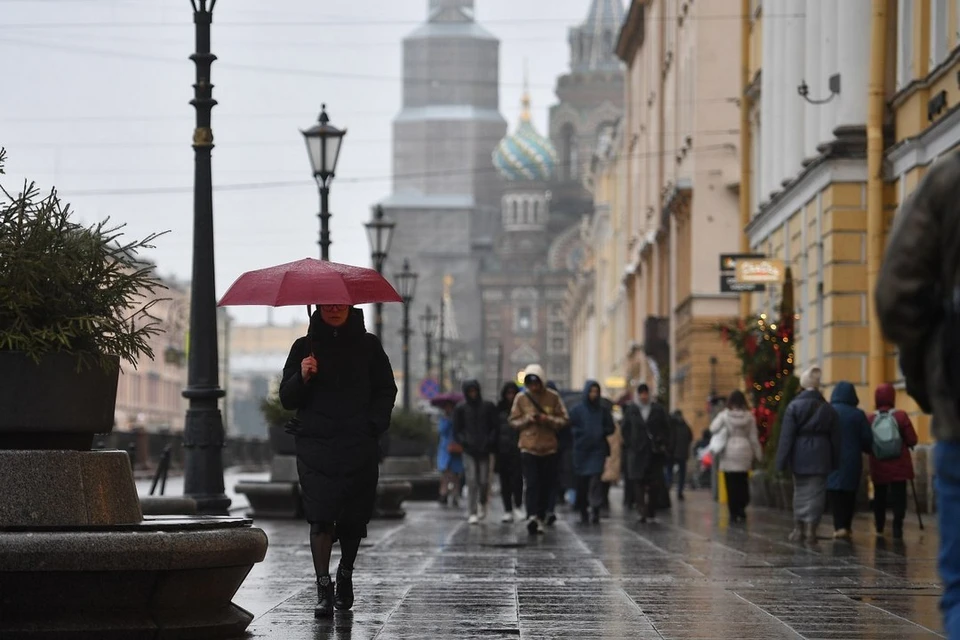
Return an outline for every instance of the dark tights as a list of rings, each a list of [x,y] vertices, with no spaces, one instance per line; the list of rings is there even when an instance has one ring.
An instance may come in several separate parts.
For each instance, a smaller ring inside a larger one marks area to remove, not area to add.
[[[310,545],[317,577],[329,576],[329,568],[334,538],[334,534],[326,531],[316,532],[312,530],[310,537]],[[347,571],[352,571],[360,548],[361,538],[354,538],[340,539],[341,555],[340,567]]]

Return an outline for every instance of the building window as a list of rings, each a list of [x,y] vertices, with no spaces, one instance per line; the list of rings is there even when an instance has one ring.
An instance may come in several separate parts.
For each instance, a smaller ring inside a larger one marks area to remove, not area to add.
[[[512,221],[515,225],[518,221],[518,204],[515,199],[512,203]]]
[[[552,339],[552,347],[555,352],[562,352],[564,345],[563,339],[559,338]]]
[[[931,0],[930,15],[930,71],[946,59],[948,51],[949,34],[950,30],[947,12],[947,0]]]
[[[533,322],[532,309],[529,307],[519,307],[517,314],[517,331],[522,332],[531,332],[533,329]]]
[[[902,89],[913,80],[912,50],[913,46],[913,21],[914,5],[913,0],[901,0],[898,4],[898,40],[897,63],[897,88]]]

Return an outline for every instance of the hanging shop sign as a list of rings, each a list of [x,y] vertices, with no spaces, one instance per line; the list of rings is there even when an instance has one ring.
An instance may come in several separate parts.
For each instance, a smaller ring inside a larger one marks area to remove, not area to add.
[[[741,284],[750,283],[777,284],[783,283],[785,275],[785,267],[782,260],[762,258],[763,259],[744,259],[736,262],[736,281]]]
[[[725,293],[748,293],[765,291],[765,281],[753,281],[743,282],[738,279],[738,264],[768,260],[764,254],[720,254],[720,292]]]

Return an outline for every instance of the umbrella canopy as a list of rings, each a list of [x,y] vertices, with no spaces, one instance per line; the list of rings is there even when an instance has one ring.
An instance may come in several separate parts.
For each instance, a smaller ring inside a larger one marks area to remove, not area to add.
[[[402,302],[402,298],[390,283],[373,269],[314,259],[307,259],[244,273],[234,282],[220,301],[219,306],[261,305],[275,307],[301,305],[355,305],[380,302]]]
[[[464,401],[464,395],[457,393],[446,393],[437,396],[430,400],[430,404],[435,407],[441,407],[446,404],[458,404]]]

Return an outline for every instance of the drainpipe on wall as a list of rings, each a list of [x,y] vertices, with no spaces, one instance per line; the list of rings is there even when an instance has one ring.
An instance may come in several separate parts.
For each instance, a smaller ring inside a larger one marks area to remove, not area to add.
[[[871,390],[886,381],[885,347],[880,325],[875,315],[875,292],[884,249],[883,182],[883,123],[886,104],[884,91],[887,21],[887,0],[871,0],[871,50],[867,113],[867,295],[869,324],[868,379]]]
[[[750,39],[751,21],[750,0],[741,0],[741,89],[739,98],[740,108],[740,172],[741,176],[739,201],[740,207],[740,253],[749,253],[749,240],[746,229],[750,221],[751,207],[751,154],[750,101],[747,95],[747,88],[751,82],[750,73]],[[740,318],[745,320],[750,315],[750,293],[740,293]]]

